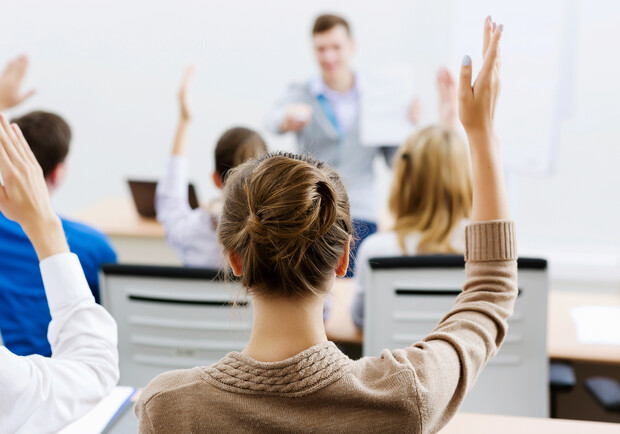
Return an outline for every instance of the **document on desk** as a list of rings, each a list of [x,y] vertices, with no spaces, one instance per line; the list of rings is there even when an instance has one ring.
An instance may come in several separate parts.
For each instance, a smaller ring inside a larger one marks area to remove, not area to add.
[[[580,343],[587,344],[612,345],[620,345],[620,307],[616,306],[579,306],[571,309],[570,313],[576,327],[577,338]]]
[[[83,416],[61,431],[60,434],[100,434],[115,417],[122,411],[124,407],[130,403],[131,398],[135,392],[135,388],[124,386],[116,386],[109,395],[105,398],[95,407]]]

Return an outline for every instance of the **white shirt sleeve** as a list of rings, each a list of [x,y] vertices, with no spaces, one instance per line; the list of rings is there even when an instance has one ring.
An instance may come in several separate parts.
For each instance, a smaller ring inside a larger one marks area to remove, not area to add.
[[[188,197],[187,157],[174,155],[170,158],[164,175],[158,184],[156,192],[156,207],[157,219],[164,227],[167,241],[185,265],[208,267],[221,267],[223,263],[221,248],[218,242],[214,218],[208,213],[200,208],[194,210],[189,206]]]
[[[52,349],[51,359],[36,355],[23,357],[13,354],[4,346],[0,347],[0,432],[5,433],[55,432],[77,419],[93,407],[112,390],[119,377],[116,323],[103,307],[95,303],[77,256],[71,253],[64,253],[49,257],[40,262],[40,267],[52,318],[47,335]]]

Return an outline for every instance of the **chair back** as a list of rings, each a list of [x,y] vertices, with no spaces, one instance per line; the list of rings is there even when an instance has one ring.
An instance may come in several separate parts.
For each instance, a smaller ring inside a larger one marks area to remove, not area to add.
[[[450,311],[457,295],[461,292],[465,279],[464,257],[455,255],[370,258],[370,287],[365,291],[364,334],[364,356],[378,356],[383,348],[395,349],[406,347],[422,339],[431,332],[443,316]],[[518,282],[519,292],[512,317],[508,320],[509,328],[506,338],[498,354],[490,360],[465,400],[462,409],[469,412],[541,417],[548,417],[548,363],[546,339],[548,276],[546,259],[520,258],[518,262]]]
[[[240,284],[234,280],[226,281],[220,271],[212,269],[116,264],[104,264],[100,276],[103,304],[118,323],[120,370],[121,375],[119,384],[140,387],[146,385],[153,377],[165,371],[213,364],[229,352],[242,350],[249,340],[251,329],[252,315],[249,297],[245,296]]]

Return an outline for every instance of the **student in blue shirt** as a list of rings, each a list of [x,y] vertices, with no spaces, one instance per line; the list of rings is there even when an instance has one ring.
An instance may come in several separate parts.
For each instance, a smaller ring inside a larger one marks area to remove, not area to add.
[[[0,328],[5,345],[9,350],[18,355],[39,354],[45,356],[51,356],[51,349],[47,337],[47,330],[51,317],[39,268],[39,261],[33,247],[20,225],[8,219],[0,212]],[[50,194],[59,186],[65,176],[65,160],[69,150],[71,131],[66,122],[59,116],[48,112],[36,111],[12,120],[18,124],[43,170]],[[93,295],[99,302],[98,270],[103,263],[116,262],[116,255],[105,235],[83,224],[62,218],[62,224],[71,251],[78,256]],[[12,106],[10,101],[4,103],[2,92],[11,87],[18,90],[21,79],[15,81],[14,74],[7,74],[11,64],[0,78],[0,110]],[[18,104],[20,100],[14,99],[13,103]],[[25,72],[25,65],[23,65],[22,76]]]

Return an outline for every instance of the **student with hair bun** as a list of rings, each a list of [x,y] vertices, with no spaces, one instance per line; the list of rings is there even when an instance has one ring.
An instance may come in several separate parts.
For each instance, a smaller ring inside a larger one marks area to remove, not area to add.
[[[347,196],[337,173],[317,160],[289,154],[272,154],[248,161],[234,170],[226,181],[224,206],[217,233],[234,271],[253,298],[254,316],[252,334],[245,350],[230,353],[213,365],[159,374],[144,390],[135,406],[140,432],[437,432],[453,417],[486,362],[495,355],[502,343],[517,294],[517,269],[514,225],[509,219],[499,143],[492,123],[499,89],[499,43],[502,29],[485,20],[482,67],[472,88],[472,60],[466,55],[461,70],[459,115],[470,142],[473,173],[472,223],[466,228],[466,281],[462,292],[456,299],[454,307],[428,336],[406,348],[382,351],[381,355],[352,361],[326,338],[322,316],[323,301],[337,277],[346,273],[352,229]]]
[[[437,76],[437,85],[439,92],[439,125],[429,126],[413,133],[399,148],[394,159],[392,182],[388,205],[394,221],[392,230],[373,234],[364,240],[358,250],[356,272],[354,279],[354,295],[351,307],[351,315],[354,323],[359,329],[363,329],[364,311],[364,293],[369,284],[368,280],[370,271],[369,259],[375,257],[424,254],[462,254],[465,249],[465,227],[468,223],[472,208],[472,178],[467,145],[456,131],[457,105],[456,84],[447,69],[441,69]]]
[[[185,147],[187,128],[191,119],[187,98],[187,88],[193,71],[193,67],[188,67],[179,94],[180,118],[171,156],[168,163],[166,172],[158,184],[156,195],[156,208],[157,218],[164,226],[167,241],[185,265],[217,268],[226,266],[216,234],[217,222],[219,218],[219,210],[213,205],[208,210],[201,208],[192,211],[188,201],[188,191],[187,160]],[[211,178],[218,189],[223,188],[228,172],[233,168],[249,159],[267,152],[266,144],[258,133],[245,127],[233,127],[224,132],[218,140],[214,151],[215,169]]]

